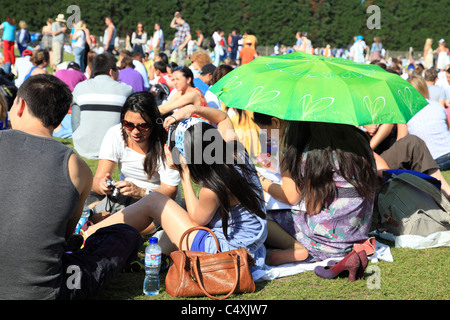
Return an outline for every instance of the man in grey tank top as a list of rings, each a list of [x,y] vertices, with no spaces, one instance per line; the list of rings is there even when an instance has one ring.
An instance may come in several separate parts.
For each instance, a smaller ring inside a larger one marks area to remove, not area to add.
[[[51,75],[44,74],[33,76],[26,80],[20,88],[10,111],[11,130],[0,131],[0,234],[2,234],[2,243],[0,247],[0,299],[77,299],[91,297],[135,256],[141,244],[142,238],[135,229],[124,225],[117,225],[110,229],[104,228],[102,236],[86,240],[83,249],[73,248],[72,252],[67,252],[67,241],[71,239],[92,185],[92,173],[86,163],[69,148],[52,138],[53,131],[61,122],[68,111],[72,101],[72,95],[69,88],[61,80]]]

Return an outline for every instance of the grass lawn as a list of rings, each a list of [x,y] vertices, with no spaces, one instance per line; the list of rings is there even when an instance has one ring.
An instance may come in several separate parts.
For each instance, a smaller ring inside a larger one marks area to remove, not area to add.
[[[380,273],[380,284],[379,289],[370,289],[372,274],[367,271],[364,280],[351,283],[345,278],[338,278],[330,280],[320,278],[310,271],[287,277],[263,282],[256,283],[256,292],[252,294],[233,295],[227,300],[366,300],[450,300],[450,290],[448,284],[450,280],[450,249],[445,247],[421,250],[417,250],[402,248],[394,248],[392,242],[382,241],[390,246],[394,262],[381,261],[376,264],[368,264],[378,266]],[[164,278],[165,274],[161,274],[161,290],[159,295],[150,297],[142,294],[143,271],[136,273],[121,273],[109,284],[105,288],[96,298],[102,300],[179,300],[172,297],[165,292]],[[85,159],[94,174],[98,161]],[[58,139],[67,145],[73,147],[71,139]],[[450,170],[443,173],[446,180],[450,182]],[[209,298],[194,298],[189,301],[202,301],[209,300]],[[118,180],[119,174],[117,170],[114,174],[114,179]]]

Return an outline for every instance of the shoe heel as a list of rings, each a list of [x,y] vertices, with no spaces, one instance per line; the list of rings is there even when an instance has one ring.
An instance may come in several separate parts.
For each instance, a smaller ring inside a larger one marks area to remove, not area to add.
[[[356,281],[357,273],[358,275],[359,266],[351,266],[347,268],[347,269],[349,273],[348,280],[348,282],[354,282]]]
[[[360,251],[362,252],[357,252],[358,256],[360,260],[360,265],[357,272],[357,278],[361,280],[364,276],[364,274],[368,264],[368,259],[367,255],[365,251]]]

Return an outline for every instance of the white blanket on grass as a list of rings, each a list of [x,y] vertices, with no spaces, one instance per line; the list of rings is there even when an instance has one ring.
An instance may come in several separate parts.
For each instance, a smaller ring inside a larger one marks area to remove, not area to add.
[[[274,267],[268,266],[263,270],[258,270],[252,273],[255,282],[262,281],[268,281],[277,278],[285,277],[301,273],[307,271],[313,271],[316,266],[326,266],[329,260],[334,260],[336,261],[344,258],[331,258],[318,262],[309,263],[307,262],[300,262],[284,264],[279,266]],[[369,257],[369,262],[376,263],[380,260],[389,262],[393,262],[393,257],[390,250],[390,247],[377,241],[376,246],[375,254]]]
[[[370,234],[381,238],[395,243],[395,248],[400,248],[423,249],[432,248],[444,246],[450,246],[450,230],[448,231],[444,231],[433,233],[426,237],[415,235],[405,235],[395,236],[391,233],[383,232],[373,232]]]

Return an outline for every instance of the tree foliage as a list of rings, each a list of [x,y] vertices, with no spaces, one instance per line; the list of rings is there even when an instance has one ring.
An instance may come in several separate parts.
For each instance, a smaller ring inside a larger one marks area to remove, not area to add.
[[[127,31],[135,29],[137,22],[142,22],[151,36],[155,22],[161,23],[166,39],[172,39],[175,31],[169,27],[175,11],[181,11],[190,25],[192,32],[199,28],[209,37],[218,26],[228,34],[234,26],[242,31],[251,29],[258,38],[259,44],[271,46],[278,43],[292,46],[295,42],[295,32],[306,30],[315,46],[345,46],[352,42],[353,36],[361,34],[371,43],[373,36],[380,36],[385,47],[396,50],[406,50],[411,46],[421,50],[427,37],[435,38],[435,43],[450,34],[450,26],[447,22],[450,0],[273,0],[98,0],[94,1],[90,0],[0,0],[1,16],[3,22],[7,15],[15,17],[16,21],[25,20],[32,31],[39,32],[49,17],[55,18],[61,12],[67,17],[71,14],[66,12],[68,5],[78,5],[81,10],[81,19],[85,20],[92,33],[96,35],[102,35],[105,27],[104,17],[109,16],[113,18],[120,36],[124,37]],[[371,29],[367,27],[366,23],[371,14],[366,11],[369,5],[378,5],[381,10],[381,29]]]

